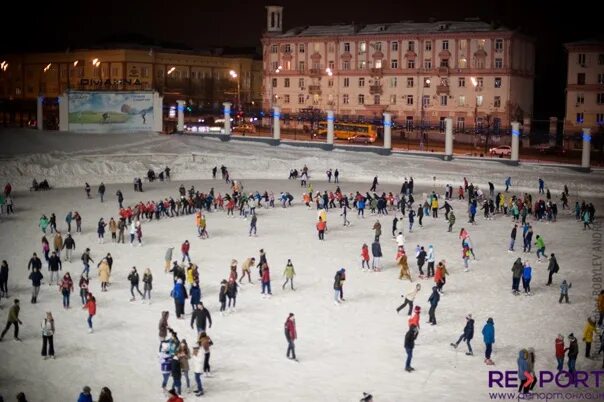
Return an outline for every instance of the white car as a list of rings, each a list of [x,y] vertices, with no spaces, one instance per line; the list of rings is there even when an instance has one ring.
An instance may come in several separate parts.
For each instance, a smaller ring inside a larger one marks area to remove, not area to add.
[[[504,145],[493,148],[492,147],[489,151],[490,155],[495,156],[511,156],[511,146]]]

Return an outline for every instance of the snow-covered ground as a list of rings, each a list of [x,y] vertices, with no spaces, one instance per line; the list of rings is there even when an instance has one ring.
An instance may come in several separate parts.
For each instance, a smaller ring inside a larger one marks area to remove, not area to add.
[[[446,182],[458,187],[462,177],[484,185],[490,178],[501,191],[504,178],[510,175],[517,189],[535,191],[537,176],[543,177],[557,200],[564,183],[570,187],[572,205],[579,194],[602,211],[603,173],[582,174],[564,168],[512,167],[496,163],[459,161],[444,162],[431,158],[379,155],[340,151],[334,152],[237,142],[225,143],[208,139],[146,135],[106,136],[19,131],[3,133],[0,185],[9,179],[16,187],[14,216],[0,219],[0,257],[10,264],[9,294],[21,298],[22,343],[13,343],[11,330],[0,345],[0,393],[10,401],[18,391],[25,391],[30,401],[74,401],[83,385],[91,385],[95,399],[103,385],[111,388],[116,401],[164,401],[157,352],[157,325],[162,309],[171,311],[170,325],[192,345],[195,336],[187,320],[176,320],[170,293],[172,277],[163,273],[164,250],[190,239],[192,260],[199,265],[203,300],[212,313],[212,378],[204,379],[207,401],[356,401],[365,390],[372,393],[377,401],[431,400],[488,401],[488,366],[483,365],[484,346],[480,332],[488,316],[495,319],[496,339],[493,358],[498,370],[515,370],[518,349],[535,347],[538,370],[555,370],[554,336],[574,332],[580,342],[586,318],[592,313],[592,235],[564,211],[556,224],[534,223],[535,233],[544,236],[548,253],[555,252],[561,268],[551,288],[546,287],[547,264],[536,263],[535,254],[506,253],[512,221],[501,216],[469,228],[478,261],[471,261],[471,270],[464,273],[457,233],[466,221],[465,202],[453,202],[457,217],[454,233],[447,233],[444,219],[424,218],[424,227],[408,234],[405,218],[407,249],[434,244],[437,260],[447,259],[450,274],[436,314],[438,326],[426,324],[431,281],[425,280],[416,304],[422,307],[421,329],[414,353],[414,374],[404,372],[404,335],[407,330],[407,315],[394,311],[414,284],[398,280],[394,242],[390,237],[392,215],[382,219],[383,273],[361,273],[359,256],[362,243],[372,244],[374,216],[358,219],[351,213],[352,227],[342,227],[338,209],[330,212],[325,243],[316,239],[316,212],[301,205],[299,182],[285,180],[290,168],[309,165],[315,190],[332,189],[323,173],[327,167],[340,168],[343,192],[368,191],[371,178],[377,174],[383,184],[377,190],[398,192],[404,175],[417,178],[416,199],[433,188],[433,175],[440,194]],[[297,197],[294,207],[258,210],[258,237],[247,237],[249,222],[217,212],[208,215],[209,240],[196,239],[193,215],[143,223],[144,247],[96,242],[96,221],[117,215],[116,189],[123,190],[126,204],[175,196],[179,185],[226,193],[226,183],[211,179],[211,166],[225,164],[235,179],[242,179],[246,190],[289,191]],[[63,265],[77,280],[82,268],[78,256],[88,246],[96,262],[109,251],[115,257],[111,289],[102,294],[95,269],[90,283],[98,304],[94,334],[87,334],[86,317],[76,294],[72,299],[72,309],[64,311],[58,289],[44,285],[37,305],[30,304],[30,287],[26,265],[33,251],[41,255],[39,216],[55,212],[61,230],[66,231],[64,217],[69,210],[78,210],[83,217],[84,233],[75,237],[78,250],[72,263]],[[242,286],[236,312],[222,318],[218,312],[218,283],[228,275],[230,260],[257,256],[260,248],[266,249],[272,277],[273,299],[262,299],[258,283]],[[149,266],[154,274],[153,305],[130,302],[127,272],[134,265],[140,272]],[[527,258],[533,265],[532,297],[511,295],[511,266],[516,257]],[[46,311],[52,311],[56,319],[56,360],[41,360],[40,322]],[[175,179],[170,183],[145,184],[145,193],[134,193],[131,179],[169,164]],[[295,350],[301,363],[287,361],[283,324],[289,312],[295,312],[299,337]],[[463,343],[456,352],[448,345],[460,335],[469,312],[476,320],[473,357],[465,356]],[[346,267],[345,304],[336,307],[333,302],[333,277],[338,268]],[[88,180],[95,190],[101,180],[108,184],[106,203],[84,197],[83,182]],[[296,269],[296,291],[281,290],[283,268],[290,257]],[[33,177],[46,178],[58,189],[38,194],[26,191]],[[557,304],[561,279],[572,281],[571,305]],[[584,345],[581,341],[578,369],[597,369],[602,363],[584,359]],[[9,301],[1,300],[0,325],[4,325]],[[417,277],[416,262],[410,257],[410,266]]]

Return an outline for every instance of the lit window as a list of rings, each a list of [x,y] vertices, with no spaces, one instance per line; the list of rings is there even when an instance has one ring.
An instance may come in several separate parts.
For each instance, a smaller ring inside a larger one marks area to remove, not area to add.
[[[576,122],[579,123],[583,123],[584,119],[584,114],[581,112],[576,114]]]
[[[494,82],[494,87],[497,88],[501,88],[502,82],[502,81],[501,77],[495,77]]]

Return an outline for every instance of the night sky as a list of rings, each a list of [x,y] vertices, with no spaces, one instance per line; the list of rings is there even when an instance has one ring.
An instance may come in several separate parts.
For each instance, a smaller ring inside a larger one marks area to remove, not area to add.
[[[511,28],[516,28],[536,39],[535,117],[543,118],[554,115],[564,117],[564,92],[566,64],[562,43],[602,35],[604,23],[602,18],[604,5],[594,6],[600,2],[578,3],[559,8],[552,2],[525,0],[478,1],[474,0],[393,1],[385,0],[369,2],[351,1],[282,0],[273,2],[257,0],[222,0],[218,1],[192,0],[168,1],[164,0],[128,1],[105,0],[100,2],[89,1],[79,2],[48,1],[36,4],[24,1],[3,10],[3,22],[0,26],[0,53],[33,50],[56,50],[92,46],[116,37],[149,38],[159,43],[179,45],[191,48],[257,46],[266,22],[264,5],[277,4],[284,6],[284,29],[300,25],[339,23],[373,23],[409,20],[424,22],[432,17],[438,20],[478,17],[488,22],[493,21]]]

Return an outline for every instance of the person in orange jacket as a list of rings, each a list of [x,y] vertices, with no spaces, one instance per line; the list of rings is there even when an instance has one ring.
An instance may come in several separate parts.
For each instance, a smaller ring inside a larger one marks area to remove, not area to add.
[[[92,319],[93,317],[96,313],[96,300],[93,295],[89,292],[87,297],[87,301],[86,304],[81,308],[83,309],[87,309],[88,311],[88,317],[87,321],[89,328],[89,333],[93,333],[93,326]]]
[[[324,234],[326,227],[326,222],[320,217],[319,216],[319,221],[317,222],[316,227],[318,232],[318,236],[319,240],[324,240]]]
[[[362,267],[360,268],[364,269],[366,264],[366,269],[369,270],[369,252],[367,244],[363,244],[361,251],[362,263]]]
[[[415,325],[419,330],[420,326],[420,319],[421,307],[419,306],[415,306],[414,311],[414,313],[408,321],[409,328],[413,325]]]
[[[183,398],[180,397],[174,388],[173,388],[168,391],[170,398],[166,401],[169,402],[184,402]]]
[[[442,288],[446,282],[446,275],[448,275],[448,272],[444,263],[444,261],[440,261],[437,266],[436,271],[434,276],[434,280],[437,286],[440,293],[444,293],[443,289]]]

